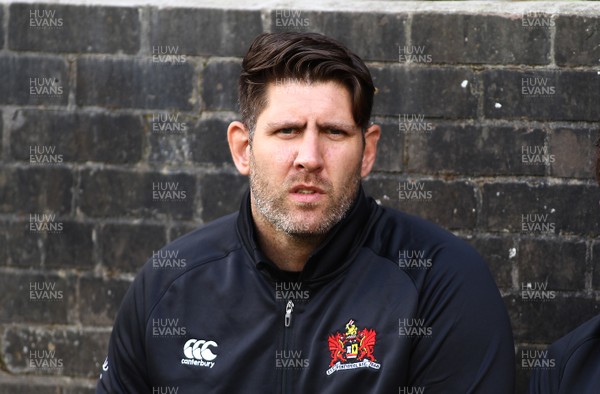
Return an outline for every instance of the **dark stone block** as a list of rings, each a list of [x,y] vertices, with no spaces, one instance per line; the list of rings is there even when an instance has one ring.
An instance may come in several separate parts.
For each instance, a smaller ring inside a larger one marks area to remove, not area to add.
[[[9,105],[67,105],[69,90],[68,64],[63,58],[52,56],[13,56],[0,56],[0,98],[0,104]]]
[[[144,128],[139,116],[123,114],[118,115],[80,112],[18,110],[12,121],[13,126],[11,132],[11,149],[13,156],[18,160],[30,161],[31,147],[42,146],[55,149],[56,153],[61,155],[64,162],[84,162],[93,161],[107,163],[135,163],[141,160],[144,134]]]
[[[167,242],[166,237],[166,232],[163,226],[144,224],[140,225],[120,224],[107,224],[100,229],[98,242],[103,265],[111,272],[138,272],[145,262],[151,258],[153,252],[158,250],[164,246]]]
[[[3,290],[0,294],[0,302],[3,306],[0,310],[0,322],[7,323],[31,323],[64,324],[68,323],[69,315],[75,306],[76,291],[75,286],[75,281],[69,277],[65,278],[50,274],[10,273],[1,273],[0,278],[0,286]]]
[[[227,140],[227,129],[229,124],[233,119],[230,121],[215,118],[203,119],[194,124],[190,130],[191,138],[191,154],[194,162],[202,164],[213,164],[219,166],[226,164],[233,164]]]
[[[494,276],[497,286],[502,289],[512,289],[512,267],[515,258],[513,254],[516,250],[516,241],[508,237],[478,235],[472,238],[466,239],[484,258]]]
[[[501,69],[483,71],[484,87],[484,112],[486,117],[510,119],[519,118],[549,120],[580,120],[595,121],[600,120],[600,108],[598,104],[600,97],[600,78],[596,71],[520,71]]]
[[[113,170],[83,170],[80,188],[80,209],[87,215],[95,217],[147,217],[189,219],[195,214],[194,203],[196,189],[196,182],[195,177],[182,173],[176,174],[142,173]]]
[[[221,9],[210,9],[162,8],[152,10],[150,43],[154,46],[168,45],[180,47],[181,53],[195,55],[228,56],[242,57],[246,52],[253,39],[262,32],[262,23],[260,11]]]
[[[421,114],[426,117],[471,118],[476,116],[477,100],[473,85],[477,83],[477,78],[469,68],[414,67],[403,66],[399,67],[390,67],[374,66],[370,68],[377,91],[375,95],[373,113],[378,115]]]
[[[202,212],[202,219],[205,223],[225,215],[239,210],[243,194],[248,190],[248,181],[247,177],[225,173],[220,174],[208,174],[202,177],[200,181]]]
[[[378,144],[377,155],[373,170],[374,171],[391,171],[398,172],[403,170],[404,164],[404,152],[405,138],[399,127],[397,119],[387,118],[381,122],[373,122],[381,125],[381,136]]]
[[[69,214],[71,207],[73,177],[70,171],[64,168],[39,167],[33,168],[8,168],[0,169],[0,213],[18,213],[28,215],[35,212],[50,211],[59,215]]]
[[[419,216],[436,223],[445,228],[452,229],[470,229],[474,227],[476,222],[476,211],[475,189],[473,185],[461,182],[425,181],[403,177],[386,177],[374,176],[364,182],[366,192],[385,206],[391,207],[405,212]]]
[[[523,156],[523,150],[529,146],[544,146],[545,135],[544,131],[538,129],[526,130],[520,128],[481,126],[457,125],[431,122],[433,131],[429,133],[412,133],[407,135],[408,157],[408,171],[419,173],[435,173],[481,175],[506,175],[510,174],[527,175],[544,175],[546,167],[543,163],[530,163]]]
[[[566,15],[559,15],[556,20],[555,57],[557,64],[567,66],[600,66],[600,18],[596,16]]]
[[[106,351],[108,343],[109,333],[92,331],[80,331],[69,329],[55,329],[51,330],[22,327],[10,327],[4,332],[5,354],[6,367],[10,372],[17,373],[26,372],[44,375],[64,375],[77,377],[96,378],[106,357]],[[44,369],[45,364],[51,366]]]
[[[433,63],[504,64],[548,64],[550,60],[551,35],[549,29],[529,29],[522,26],[522,19],[518,19],[499,16],[480,14],[447,14],[442,16],[438,13],[418,13],[413,16],[411,37],[414,49],[430,55]]]
[[[5,238],[6,245],[0,253],[0,255],[4,255],[3,264],[17,268],[27,269],[28,268],[40,268],[42,261],[41,247],[43,243],[44,236],[42,232],[32,231],[30,221],[25,222],[20,222],[8,223],[2,227]]]
[[[135,53],[139,50],[140,42],[140,26],[139,9],[131,7],[102,7],[97,5],[93,7],[51,4],[10,4],[9,36],[9,49],[20,51],[89,53]]]
[[[550,135],[549,148],[551,153],[555,155],[555,160],[551,166],[551,174],[556,177],[594,179],[595,175],[595,161],[596,153],[595,142],[597,138],[597,132],[591,129],[573,127],[565,128],[556,128]]]
[[[597,234],[600,223],[598,215],[589,215],[589,208],[597,205],[597,188],[583,185],[551,185],[539,183],[534,184],[512,183],[488,183],[483,186],[482,193],[483,199],[480,217],[482,227],[490,231],[506,231],[531,235],[574,234]]]
[[[216,60],[208,63],[202,73],[202,97],[205,109],[210,110],[225,110],[238,111],[237,96],[237,85],[241,71],[241,63],[236,61],[224,60]]]
[[[147,60],[82,58],[77,60],[77,85],[76,100],[78,106],[100,106],[112,108],[126,108],[169,109],[191,110],[194,81],[194,70],[192,65],[188,63],[177,65],[164,65],[158,66]]]
[[[92,269],[94,265],[93,256],[93,251],[94,247],[92,237],[92,225],[67,221],[62,221],[59,217],[55,222],[62,224],[62,231],[55,233],[48,233],[46,239],[46,252],[45,267],[50,268],[69,268]]]
[[[585,242],[581,241],[546,240],[542,239],[521,239],[516,258],[519,269],[519,276],[522,290],[523,285],[531,282],[542,283],[547,283],[547,289],[556,291],[567,290],[577,291],[585,288],[586,254],[586,247]]]
[[[120,305],[125,294],[132,282],[124,280],[93,278],[84,277],[80,279],[80,295],[81,301],[79,305],[81,321],[84,325],[95,326],[112,326]]]
[[[576,298],[572,297],[566,298],[557,294],[556,299],[543,301],[523,300],[520,295],[506,297],[505,299],[511,320],[516,343],[522,340],[531,343],[539,343],[548,344],[555,341],[600,312],[600,308],[593,299]]]

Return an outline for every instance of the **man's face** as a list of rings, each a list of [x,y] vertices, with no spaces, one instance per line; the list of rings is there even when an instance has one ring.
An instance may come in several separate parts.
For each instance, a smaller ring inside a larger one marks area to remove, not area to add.
[[[350,94],[344,86],[334,82],[312,83],[290,82],[282,84],[269,84],[267,90],[267,105],[257,118],[256,127],[250,148],[250,183],[252,199],[255,211],[279,230],[295,236],[312,236],[326,233],[343,218],[356,196],[360,184],[364,143],[361,130],[355,123],[352,115]]]

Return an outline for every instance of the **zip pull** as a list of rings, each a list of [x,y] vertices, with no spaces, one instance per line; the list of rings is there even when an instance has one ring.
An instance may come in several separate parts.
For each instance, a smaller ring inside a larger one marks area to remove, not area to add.
[[[292,300],[289,300],[286,306],[285,321],[285,327],[289,327],[291,323],[292,313],[294,305],[294,304]]]

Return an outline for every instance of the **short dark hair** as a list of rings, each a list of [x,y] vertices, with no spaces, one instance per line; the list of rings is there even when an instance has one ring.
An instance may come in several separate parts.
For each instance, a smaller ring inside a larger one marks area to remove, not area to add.
[[[370,73],[363,61],[338,41],[317,33],[282,32],[284,33],[263,33],[254,40],[242,62],[242,71],[239,81],[239,104],[242,121],[252,133],[256,125],[257,117],[267,104],[266,93],[267,84],[286,79],[302,80],[308,83],[333,81],[341,83],[348,89],[352,99],[352,115],[357,125],[363,129],[368,126],[373,103],[373,97],[375,90]]]

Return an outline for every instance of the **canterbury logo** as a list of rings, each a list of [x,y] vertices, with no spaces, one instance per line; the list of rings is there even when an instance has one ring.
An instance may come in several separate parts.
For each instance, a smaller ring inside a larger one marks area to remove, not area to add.
[[[211,368],[216,364],[212,361],[218,356],[210,349],[218,347],[217,343],[213,341],[190,339],[185,344],[183,348],[183,352],[186,358],[181,359],[181,364],[206,367]]]

